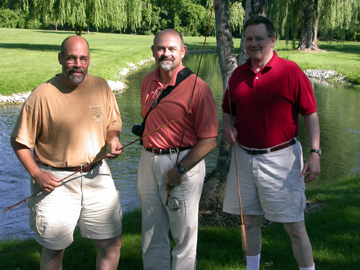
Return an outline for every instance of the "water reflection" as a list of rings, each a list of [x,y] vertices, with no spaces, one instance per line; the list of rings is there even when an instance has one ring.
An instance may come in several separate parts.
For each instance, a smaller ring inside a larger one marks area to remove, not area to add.
[[[335,180],[339,177],[350,172],[360,171],[360,111],[358,107],[360,103],[360,92],[350,88],[324,86],[319,84],[314,85],[321,128],[321,142],[323,154],[321,159],[322,171],[317,181],[307,186],[311,187]],[[0,107],[1,115],[0,128],[0,149],[2,156],[2,165],[0,169],[0,211],[14,204],[30,195],[28,174],[17,159],[11,148],[9,141],[10,133],[21,108],[21,106]],[[124,210],[127,211],[139,206],[139,202],[136,189],[137,173],[137,167],[141,146],[136,143],[125,149],[124,154],[119,158],[109,162],[115,183],[121,194],[121,200]],[[141,123],[140,86],[141,80],[144,75],[155,68],[154,64],[142,68],[137,72],[129,76],[129,88],[125,93],[116,95],[123,121],[123,130],[121,134],[121,141],[124,146],[138,138],[131,133],[132,124]],[[26,202],[0,216],[0,238],[15,237],[19,238],[32,235],[28,222],[28,210]],[[218,117],[221,124],[222,85],[220,70],[218,63],[217,56],[209,54],[203,57],[199,76],[209,84],[213,92],[218,112]],[[186,55],[184,64],[196,72],[200,55]],[[303,145],[306,158],[309,149],[309,145],[304,124],[301,117],[301,132],[299,138]],[[216,166],[218,151],[216,148],[206,159],[208,173]]]

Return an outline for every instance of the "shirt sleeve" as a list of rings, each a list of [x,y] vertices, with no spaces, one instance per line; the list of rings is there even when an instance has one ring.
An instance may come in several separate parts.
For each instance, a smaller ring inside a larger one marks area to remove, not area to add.
[[[29,104],[33,100],[30,96],[23,106],[10,136],[15,139],[15,141],[26,146],[31,149],[35,147],[35,143],[38,136],[41,124],[41,120],[38,116],[34,107]]]
[[[194,107],[196,108],[195,115],[195,121],[194,126],[197,137],[201,139],[216,137],[218,136],[218,130],[219,126],[218,121],[216,105],[211,91],[209,85],[205,85],[207,86],[202,88],[199,94],[196,98],[198,102]]]
[[[122,129],[122,122],[119,110],[114,93],[111,90],[108,86],[109,85],[106,85],[106,89],[108,98],[108,121],[107,132],[114,130],[119,131],[123,130]]]

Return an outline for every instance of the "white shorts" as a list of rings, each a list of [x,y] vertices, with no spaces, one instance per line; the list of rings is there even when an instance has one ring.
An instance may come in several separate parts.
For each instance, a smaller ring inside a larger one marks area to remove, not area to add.
[[[73,233],[77,223],[80,228],[82,236],[87,238],[101,240],[108,239],[116,237],[122,233],[122,211],[119,197],[119,193],[116,189],[108,165],[104,159],[101,164],[88,172],[84,173],[79,172],[63,181],[62,185],[56,188],[53,192],[49,193],[44,192],[30,199],[28,203],[30,210],[30,227],[36,233],[35,238],[37,242],[46,248],[54,250],[60,250],[69,246],[73,240]],[[59,179],[63,179],[75,172],[59,170],[46,165],[38,164],[41,169],[52,174]],[[33,194],[40,190],[31,178],[31,189]]]
[[[293,222],[299,222],[304,220],[304,212],[306,204],[304,178],[300,176],[303,165],[303,160],[301,144],[297,141],[295,144],[284,149],[266,154],[254,155],[249,154],[237,143],[235,147],[237,158],[243,215],[263,215],[265,212],[265,218],[271,221],[284,223]],[[234,158],[234,152],[233,155],[230,170],[228,175],[226,191],[223,207],[223,211],[233,214],[240,214],[239,200]]]

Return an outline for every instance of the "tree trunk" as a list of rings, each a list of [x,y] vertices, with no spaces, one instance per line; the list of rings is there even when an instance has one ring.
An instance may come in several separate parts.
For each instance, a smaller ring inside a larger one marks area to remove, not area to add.
[[[219,63],[221,68],[223,84],[223,90],[225,91],[229,77],[237,66],[237,62],[232,39],[232,33],[230,23],[230,13],[228,0],[215,1],[215,4],[216,36],[217,42],[217,52],[219,56]],[[221,136],[221,139],[219,147],[219,154],[216,168],[209,174],[206,177],[200,203],[200,208],[202,211],[208,209],[222,209],[222,205],[225,192],[226,183],[226,179],[230,166],[231,156],[230,147]]]
[[[223,91],[225,92],[228,83],[228,79],[237,66],[237,61],[233,44],[230,23],[230,18],[229,1],[227,0],[215,1],[216,38],[217,40],[217,51],[219,58],[219,62],[222,74],[223,84]],[[209,174],[206,177],[200,203],[200,207],[201,211],[207,210],[222,209],[223,201],[225,193],[227,175],[230,167],[232,147],[224,141],[222,135],[219,147],[219,154],[216,168]],[[251,16],[260,15],[264,15],[264,11],[267,10],[267,0],[246,0],[245,16],[245,20]],[[240,48],[240,52],[243,52],[246,57],[245,50]],[[243,37],[241,43],[244,44]]]
[[[307,49],[312,49],[312,45],[314,34],[313,32],[315,24],[314,20],[315,10],[314,11],[315,5],[314,0],[311,0],[310,3],[306,4],[303,5],[303,10],[302,8],[303,16],[303,23],[301,27],[300,37],[299,41],[299,45],[298,49],[304,50]]]
[[[311,48],[313,50],[314,50],[318,49],[317,42],[317,37],[318,27],[316,26],[314,26],[313,35],[311,45],[312,43]]]
[[[78,26],[74,25],[74,28],[76,35],[81,36],[82,34],[82,27],[81,26],[77,27]]]
[[[313,33],[312,38],[312,48],[313,50],[317,50],[318,48],[317,42],[318,26],[321,14],[320,12],[317,12],[314,21]]]

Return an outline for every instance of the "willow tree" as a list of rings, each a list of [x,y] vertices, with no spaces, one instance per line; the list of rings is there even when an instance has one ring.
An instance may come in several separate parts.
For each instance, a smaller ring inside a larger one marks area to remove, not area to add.
[[[142,0],[57,0],[32,0],[32,7],[35,13],[42,21],[56,24],[68,24],[73,27],[77,34],[81,35],[82,29],[91,25],[98,29],[99,28],[111,27],[117,30],[121,30],[126,28],[129,26],[134,29],[141,23],[141,16]]]
[[[269,16],[272,20],[277,31],[277,36],[289,40],[299,40],[297,47],[300,49],[318,49],[317,43],[318,31],[321,30],[322,34],[331,37],[334,33],[341,38],[346,31],[351,31],[355,26],[360,6],[360,0],[272,0],[269,10]]]

